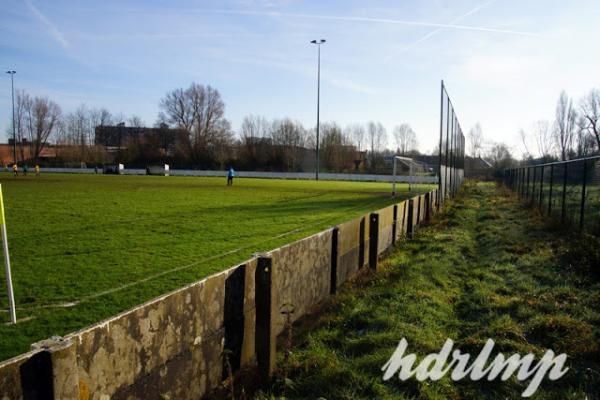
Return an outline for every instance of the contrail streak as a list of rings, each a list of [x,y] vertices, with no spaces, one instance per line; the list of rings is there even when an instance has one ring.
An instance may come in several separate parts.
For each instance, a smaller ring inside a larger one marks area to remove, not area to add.
[[[69,48],[69,43],[62,34],[52,22],[36,7],[33,4],[30,0],[24,0],[24,2],[33,15],[43,23],[49,31],[55,40],[64,48]]]
[[[344,21],[355,22],[360,22],[379,23],[410,26],[430,27],[451,29],[475,31],[497,33],[524,36],[540,36],[537,33],[512,30],[499,29],[487,27],[463,25],[451,24],[446,24],[418,21],[381,18],[326,15],[311,14],[289,13],[257,11],[223,10],[202,10],[201,12],[207,13],[222,14],[248,15],[277,17],[300,18]]]
[[[438,27],[415,41],[404,47],[400,49],[400,53],[411,49],[423,42],[434,36],[446,28]],[[449,22],[449,25],[454,25],[465,18],[477,12],[483,8],[488,6],[498,0],[491,0],[481,4],[474,8],[468,12],[456,18]],[[391,54],[383,61],[387,62],[391,60],[396,54]]]

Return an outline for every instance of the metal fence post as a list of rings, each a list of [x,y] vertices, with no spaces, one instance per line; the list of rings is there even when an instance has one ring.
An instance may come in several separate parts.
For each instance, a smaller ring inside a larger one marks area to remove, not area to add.
[[[525,188],[525,198],[526,200],[529,196],[529,177],[531,169],[529,168],[527,168],[527,186]]]
[[[533,169],[532,187],[531,196],[531,203],[534,203],[535,197],[536,180],[537,174],[537,167],[534,166]]]
[[[549,193],[548,210],[548,214],[551,215],[552,209],[552,203],[553,185],[554,165],[555,164],[551,164],[550,169],[550,180]]]
[[[582,230],[584,226],[585,204],[586,197],[587,175],[587,161],[584,160],[583,163],[584,163],[583,170],[582,192],[581,202],[580,215],[580,227]]]
[[[520,187],[519,194],[521,197],[524,193],[524,185],[525,169],[523,168],[521,168],[519,173],[520,175]]]
[[[544,166],[541,166],[540,186],[539,191],[540,189],[539,200],[539,206],[540,210],[542,209],[543,205],[543,192],[544,174]]]
[[[568,167],[568,163],[565,162],[564,165],[563,187],[562,199],[562,203],[561,218],[564,221],[566,218],[566,195],[567,181]]]

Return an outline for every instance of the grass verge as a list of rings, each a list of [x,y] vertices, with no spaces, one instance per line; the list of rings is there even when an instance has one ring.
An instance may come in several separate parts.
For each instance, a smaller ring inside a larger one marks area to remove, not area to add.
[[[468,183],[465,189],[429,227],[421,230],[414,240],[404,243],[385,261],[381,272],[361,275],[328,304],[318,318],[312,318],[311,325],[300,325],[296,330],[291,355],[285,366],[281,355],[279,371],[287,370],[287,381],[280,375],[254,395],[258,399],[280,397],[285,392],[286,398],[341,399],[494,399],[519,398],[529,381],[519,382],[513,377],[507,381],[451,381],[448,376],[437,382],[412,379],[402,382],[396,376],[384,383],[381,369],[393,353],[401,338],[407,338],[410,353],[417,353],[418,361],[428,354],[438,352],[447,338],[453,339],[457,348],[475,357],[489,337],[497,343],[493,355],[499,351],[507,355],[533,353],[538,360],[548,348],[568,355],[568,373],[558,381],[544,380],[533,398],[540,399],[597,399],[600,392],[600,289],[599,276],[600,244],[598,238],[582,236],[550,226],[524,206],[513,196],[492,184]]]

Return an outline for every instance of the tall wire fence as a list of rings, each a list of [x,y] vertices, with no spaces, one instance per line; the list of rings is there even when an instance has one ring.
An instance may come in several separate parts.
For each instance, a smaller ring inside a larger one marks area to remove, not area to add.
[[[504,184],[515,191],[528,202],[539,208],[542,213],[594,234],[600,234],[600,156],[508,169],[504,171]]]
[[[464,181],[464,175],[465,139],[459,122],[443,81],[441,82],[441,99],[439,157],[439,181],[440,199],[442,202],[445,198],[454,196]]]

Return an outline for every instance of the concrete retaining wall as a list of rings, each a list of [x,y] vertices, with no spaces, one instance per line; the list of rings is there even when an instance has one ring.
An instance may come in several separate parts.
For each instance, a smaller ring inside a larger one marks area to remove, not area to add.
[[[285,324],[285,316],[282,312],[293,311],[290,318],[294,321],[308,313],[312,307],[326,299],[330,292],[331,240],[332,231],[328,230],[282,247],[269,253],[273,263],[273,289],[275,304],[273,324],[276,335],[282,332]]]
[[[291,312],[289,320],[294,321],[304,316],[326,300],[362,267],[377,268],[377,258],[432,214],[438,189],[365,215],[256,257],[246,262],[167,294],[87,328],[61,338],[54,338],[34,344],[31,352],[0,363],[0,399],[5,400],[34,398],[96,400],[145,398],[198,399],[221,383],[226,373],[226,362],[235,370],[245,365],[257,365],[259,372],[268,376],[274,372],[277,336],[285,330],[286,312]]]

